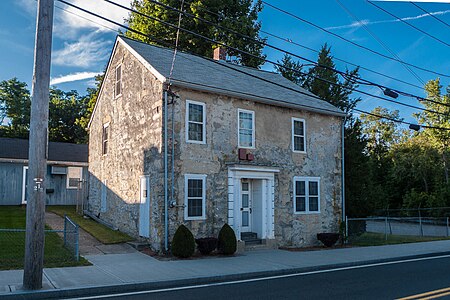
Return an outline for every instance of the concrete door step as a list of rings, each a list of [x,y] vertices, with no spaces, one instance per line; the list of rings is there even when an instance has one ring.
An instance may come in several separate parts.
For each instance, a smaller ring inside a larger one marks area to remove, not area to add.
[[[131,246],[137,250],[140,251],[144,249],[149,247],[149,244],[145,242],[135,241],[130,241],[132,242],[127,242],[127,244]]]

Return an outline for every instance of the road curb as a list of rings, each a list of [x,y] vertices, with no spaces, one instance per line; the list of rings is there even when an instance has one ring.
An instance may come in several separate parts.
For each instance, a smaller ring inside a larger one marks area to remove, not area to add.
[[[369,265],[414,259],[437,257],[445,255],[450,255],[450,251],[404,256],[392,258],[377,259],[362,261],[317,266],[294,268],[290,268],[278,270],[263,271],[242,273],[217,276],[193,278],[155,282],[141,282],[103,286],[94,286],[78,288],[62,289],[39,291],[18,291],[7,294],[0,294],[0,298],[5,300],[14,299],[56,299],[76,297],[97,296],[107,294],[121,293],[170,288],[194,285],[207,284],[260,278],[273,276],[277,276],[326,270]]]

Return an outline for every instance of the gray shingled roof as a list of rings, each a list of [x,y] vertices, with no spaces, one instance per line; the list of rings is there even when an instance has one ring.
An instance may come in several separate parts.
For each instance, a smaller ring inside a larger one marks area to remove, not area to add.
[[[48,161],[72,162],[88,163],[88,144],[78,144],[55,142],[49,142],[48,157]],[[24,139],[10,138],[0,138],[0,158],[5,159],[21,159],[28,160],[28,149],[29,145],[28,140]]]
[[[325,114],[344,115],[342,111],[325,101],[317,99],[313,94],[288,80],[277,73],[259,70],[222,61],[218,62],[211,59],[207,59],[178,51],[172,77],[173,85],[190,86],[199,90],[214,91],[218,93],[229,94],[243,98],[268,103],[274,105],[291,107],[320,112]],[[139,42],[121,36],[119,38],[133,49],[164,77],[168,79],[173,56],[173,50]],[[288,90],[281,86],[288,86]]]

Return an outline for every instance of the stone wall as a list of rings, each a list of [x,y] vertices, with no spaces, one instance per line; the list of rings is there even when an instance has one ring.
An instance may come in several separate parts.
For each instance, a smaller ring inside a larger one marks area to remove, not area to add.
[[[207,236],[216,236],[222,225],[227,222],[228,202],[227,178],[228,166],[241,163],[249,164],[238,159],[237,125],[238,119],[238,108],[255,111],[255,149],[251,151],[256,158],[250,164],[276,168],[281,171],[275,175],[275,236],[279,246],[309,246],[317,243],[316,234],[320,232],[338,231],[341,211],[341,118],[304,111],[272,106],[223,96],[182,89],[177,89],[180,96],[175,105],[175,128],[176,136],[175,158],[175,196],[178,206],[170,210],[171,225],[170,230],[171,236],[179,224],[186,224],[193,232],[196,237]],[[184,221],[184,174],[207,174],[206,221]],[[294,214],[293,197],[293,176],[320,177],[320,214]],[[194,144],[185,142],[185,119],[186,99],[206,103],[206,144]],[[307,154],[292,152],[291,137],[292,117],[303,118],[306,123],[306,138]]]
[[[150,175],[150,199],[151,203],[150,240],[155,249],[159,249],[163,232],[159,231],[161,227],[153,225],[162,223],[162,215],[160,209],[163,199],[162,120],[162,84],[132,55],[119,44],[110,62],[90,127],[89,160],[90,184],[89,203],[89,210],[100,218],[116,226],[121,230],[134,236],[138,236],[140,191],[140,176]],[[122,63],[122,95],[114,99],[115,68]],[[109,132],[108,151],[107,155],[102,155],[102,131],[104,123],[109,123]],[[101,211],[102,188],[106,191],[106,212]],[[106,180],[106,189],[102,186]]]

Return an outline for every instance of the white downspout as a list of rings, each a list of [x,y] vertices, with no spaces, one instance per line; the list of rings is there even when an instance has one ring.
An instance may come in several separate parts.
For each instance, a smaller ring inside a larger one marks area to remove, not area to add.
[[[167,125],[167,118],[168,113],[167,111],[168,107],[167,102],[167,91],[164,91],[164,107],[163,111],[164,117],[163,115],[164,137],[164,247],[166,252],[168,252],[168,153],[167,146],[168,148]]]
[[[342,121],[341,130],[341,141],[342,139],[341,146],[341,171],[341,187],[342,207],[342,221],[346,220],[345,199],[345,125],[347,118],[347,114]]]

